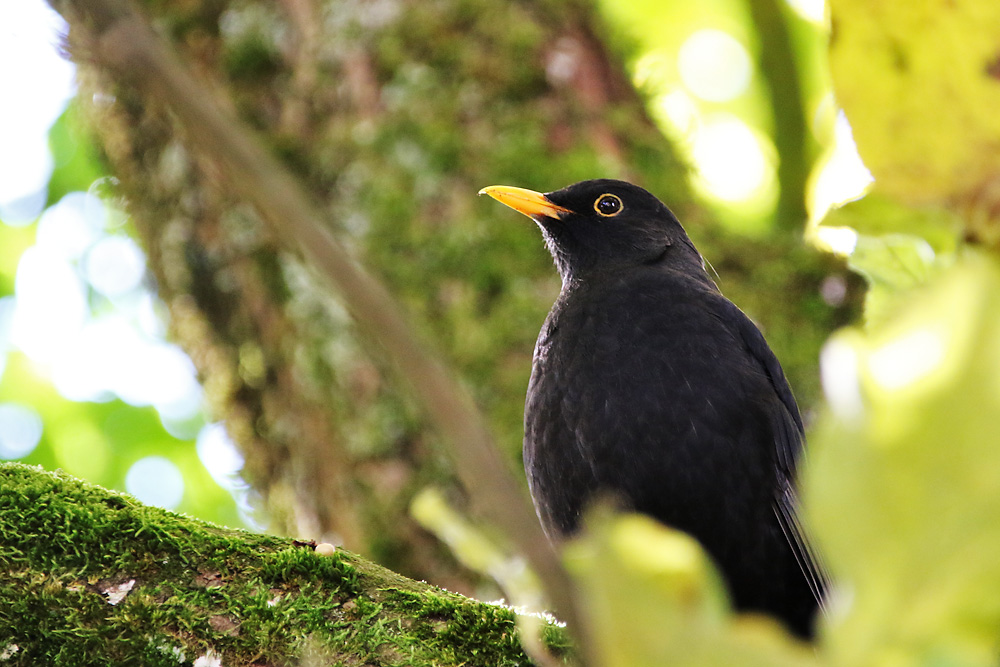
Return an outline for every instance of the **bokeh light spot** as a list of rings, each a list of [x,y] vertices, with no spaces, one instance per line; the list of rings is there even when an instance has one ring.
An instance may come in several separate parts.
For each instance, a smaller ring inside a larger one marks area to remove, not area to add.
[[[130,292],[139,286],[145,272],[145,256],[133,240],[123,236],[107,236],[96,243],[87,254],[85,265],[86,279],[94,289],[108,297],[114,297]]]
[[[16,302],[11,335],[14,344],[37,363],[50,364],[61,350],[70,345],[88,318],[89,309],[84,288],[75,270],[65,259],[54,252],[34,246],[24,252],[18,265],[15,283]]]
[[[222,423],[209,424],[202,428],[197,438],[196,447],[199,458],[213,479],[222,487],[230,491],[245,488],[246,484],[239,475],[244,463],[243,456],[235,446]]]
[[[17,2],[0,2],[0,61],[6,64],[0,68],[0,99],[4,100],[4,121],[0,126],[0,200],[0,217],[9,224],[30,222],[40,213],[45,201],[45,189],[54,162],[48,147],[48,129],[62,111],[73,92],[74,67],[53,46],[66,31],[65,22],[45,3],[38,0],[21,0]]]
[[[14,403],[1,403],[0,408],[0,459],[11,460],[25,457],[34,450],[41,438],[43,430],[43,424],[39,415],[33,409]]]
[[[946,346],[938,333],[925,329],[921,329],[909,333],[878,348],[869,355],[868,366],[873,380],[884,390],[898,390],[926,377],[940,365],[944,358]]]
[[[657,97],[653,102],[652,109],[658,120],[664,122],[682,136],[686,136],[692,133],[697,126],[699,111],[694,101],[686,91],[678,87]]]
[[[183,475],[175,464],[165,457],[157,456],[149,456],[136,461],[127,471],[125,483],[127,491],[143,503],[168,509],[177,508],[184,496],[184,482]]]
[[[14,314],[16,309],[16,299],[12,296],[0,297],[0,380],[2,380],[3,373],[6,366],[7,356],[11,343],[11,339]]]
[[[193,417],[200,411],[203,394],[191,359],[177,346],[160,340],[151,339],[139,331],[129,318],[118,315],[107,315],[88,322],[74,339],[64,347],[53,369],[53,382],[59,392],[69,400],[105,401],[115,395],[132,406],[154,405],[164,419],[181,420]]]
[[[67,260],[78,260],[102,234],[104,205],[94,196],[81,192],[72,192],[63,197],[60,201],[46,209],[38,223],[36,235],[36,245]]]
[[[826,0],[787,0],[787,4],[791,7],[801,16],[806,19],[815,23],[823,23],[825,19]]]
[[[704,123],[693,135],[692,154],[705,188],[713,195],[725,201],[736,202],[748,199],[759,193],[773,175],[773,167],[765,155],[760,139],[746,124],[734,116],[726,114],[719,114],[706,119]]]
[[[820,354],[821,381],[824,394],[830,408],[837,417],[846,421],[856,420],[862,416],[864,409],[858,366],[858,355],[853,345],[842,337],[833,336],[823,347]]]
[[[854,251],[858,242],[858,232],[849,227],[841,227],[819,226],[816,230],[816,239],[821,246],[838,255],[846,257],[851,255]]]
[[[719,29],[703,29],[694,33],[682,44],[678,53],[678,67],[681,78],[686,87],[695,95],[704,100],[714,102],[725,102],[737,97],[747,89],[751,76],[751,63],[746,48],[730,34]]]
[[[821,220],[831,208],[862,196],[873,180],[871,173],[865,166],[858,153],[851,128],[842,110],[835,120],[833,147],[820,162],[809,199],[810,217],[813,221]]]

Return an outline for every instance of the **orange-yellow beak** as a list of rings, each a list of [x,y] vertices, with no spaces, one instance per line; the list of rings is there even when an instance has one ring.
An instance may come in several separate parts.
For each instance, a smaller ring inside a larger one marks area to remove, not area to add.
[[[513,209],[527,216],[534,218],[541,216],[558,219],[571,212],[570,210],[555,204],[542,194],[531,190],[508,186],[488,186],[479,191],[480,195],[486,194]]]

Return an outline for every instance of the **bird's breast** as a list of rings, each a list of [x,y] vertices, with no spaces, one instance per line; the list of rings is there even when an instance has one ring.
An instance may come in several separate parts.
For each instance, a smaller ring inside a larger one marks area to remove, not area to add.
[[[769,382],[728,326],[714,315],[702,297],[656,291],[604,291],[596,294],[580,292],[564,295],[552,310],[538,338],[525,412],[525,464],[534,498],[548,514],[572,524],[574,512],[599,488],[612,489],[635,507],[670,507],[669,516],[650,511],[662,518],[691,514],[685,508],[704,508],[713,500],[709,491],[722,485],[737,489],[747,475],[767,467],[773,456],[773,442],[755,399],[775,400]]]

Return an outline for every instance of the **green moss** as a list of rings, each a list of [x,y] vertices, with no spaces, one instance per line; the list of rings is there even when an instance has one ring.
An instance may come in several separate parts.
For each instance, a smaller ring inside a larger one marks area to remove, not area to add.
[[[277,583],[293,583],[299,579],[319,579],[330,582],[339,581],[345,591],[351,594],[358,594],[356,570],[339,557],[323,558],[317,559],[309,549],[294,549],[266,554],[262,557],[263,563],[260,574],[262,578]]]
[[[230,44],[225,54],[225,71],[234,79],[255,80],[268,77],[278,72],[280,65],[280,58],[273,45],[258,36],[246,38]]]
[[[17,464],[1,464],[0,529],[0,651],[17,645],[6,665],[188,664],[211,651],[229,665],[296,663],[306,651],[321,655],[329,664],[434,665],[470,664],[529,665],[516,639],[514,613],[405,579],[343,550],[331,556],[318,556],[308,543],[228,529],[141,504],[130,497],[95,487],[64,475]]]
[[[392,595],[393,601],[409,612],[412,618],[423,623],[415,624],[414,632],[420,639],[422,644],[438,654],[457,661],[464,655],[474,656],[474,664],[497,666],[524,665],[523,658],[517,655],[519,648],[515,613],[507,607],[487,605],[483,608],[473,610],[460,599],[450,599],[420,592],[398,591]],[[565,633],[558,626],[548,625],[543,637],[547,647],[555,654],[565,657],[569,655]],[[487,633],[495,633],[499,628],[500,632],[497,643],[483,644],[478,638]]]

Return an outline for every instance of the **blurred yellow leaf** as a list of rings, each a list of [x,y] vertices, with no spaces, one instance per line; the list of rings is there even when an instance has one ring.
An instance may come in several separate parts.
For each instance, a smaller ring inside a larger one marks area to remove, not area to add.
[[[921,2],[893,2],[862,0],[831,0],[832,27],[831,66],[836,96],[851,122],[860,154],[875,177],[877,191],[911,205],[959,206],[964,210],[984,198],[986,207],[996,200],[995,184],[1000,177],[1000,43],[1000,4],[994,0],[936,0]]]
[[[580,585],[600,667],[693,666],[739,665],[743,667],[809,666],[818,664],[813,649],[789,637],[776,621],[756,616],[731,616],[722,582],[699,545],[693,539],[642,515],[613,516],[597,511],[588,524],[588,533],[570,544],[566,551],[567,564]]]

